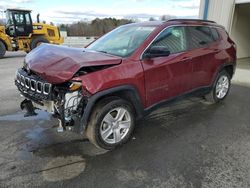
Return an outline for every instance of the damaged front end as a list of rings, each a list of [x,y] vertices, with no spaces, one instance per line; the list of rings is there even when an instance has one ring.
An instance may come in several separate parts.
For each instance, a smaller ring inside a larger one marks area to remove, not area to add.
[[[50,113],[59,120],[58,132],[62,132],[68,128],[68,130],[72,130],[76,132],[81,133],[84,131],[84,127],[81,122],[81,118],[84,112],[84,109],[90,96],[90,95],[87,91],[83,91],[83,88],[81,82],[75,81],[71,81],[61,84],[57,84],[53,85],[45,81],[34,73],[28,73],[24,68],[18,70],[16,76],[15,83],[22,96],[25,97],[24,101],[20,104],[21,109],[25,109],[27,111],[25,116],[31,116],[36,115],[35,109],[39,109],[44,110]]]

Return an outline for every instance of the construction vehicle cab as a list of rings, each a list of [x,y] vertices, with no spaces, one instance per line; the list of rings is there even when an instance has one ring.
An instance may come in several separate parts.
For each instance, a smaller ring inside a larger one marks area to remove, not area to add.
[[[63,39],[60,35],[60,31],[56,26],[40,23],[38,15],[37,20],[37,24],[32,22],[31,14],[31,10],[13,9],[8,9],[5,11],[6,15],[6,26],[0,26],[0,59],[4,56],[6,51],[15,51],[22,50],[28,52],[36,47],[42,43],[63,44]]]
[[[30,13],[32,11],[28,10],[24,10],[8,9],[6,12],[7,21],[6,26],[6,32],[9,36],[13,37],[24,36],[29,36],[33,31],[32,21]]]

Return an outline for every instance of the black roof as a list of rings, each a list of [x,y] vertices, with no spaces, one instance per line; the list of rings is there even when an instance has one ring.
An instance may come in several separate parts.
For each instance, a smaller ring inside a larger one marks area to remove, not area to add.
[[[197,21],[202,22],[215,23],[217,22],[215,22],[210,20],[196,19],[171,19],[166,21],[176,21],[183,22],[192,21],[196,22]]]
[[[31,10],[23,9],[6,9],[6,11],[12,11],[25,12],[31,12]]]

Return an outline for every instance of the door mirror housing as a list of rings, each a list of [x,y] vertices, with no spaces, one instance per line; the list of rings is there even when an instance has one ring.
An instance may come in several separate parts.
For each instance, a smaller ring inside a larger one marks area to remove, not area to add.
[[[161,57],[166,57],[170,55],[170,52],[168,48],[164,46],[154,46],[152,47],[146,51],[146,54],[145,52],[144,57],[148,58]]]

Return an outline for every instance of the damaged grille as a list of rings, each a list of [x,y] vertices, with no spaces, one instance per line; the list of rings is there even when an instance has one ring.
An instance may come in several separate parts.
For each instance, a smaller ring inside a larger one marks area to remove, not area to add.
[[[21,69],[20,68],[16,74],[16,76],[15,83],[21,93],[25,95],[27,97],[34,98],[38,100],[47,100],[51,99],[52,91],[52,85],[49,83],[44,81],[37,76],[35,75],[28,75],[27,72]]]

